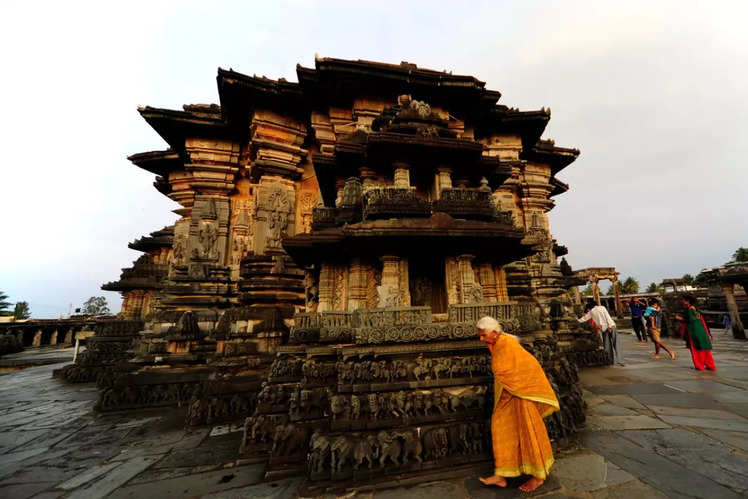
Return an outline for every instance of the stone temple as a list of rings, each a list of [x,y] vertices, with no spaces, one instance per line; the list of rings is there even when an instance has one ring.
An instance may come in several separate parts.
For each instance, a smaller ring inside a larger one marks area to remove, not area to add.
[[[270,473],[305,473],[315,485],[375,480],[389,475],[474,465],[491,459],[487,424],[492,405],[489,355],[476,339],[475,321],[486,314],[495,317],[540,360],[558,394],[562,410],[547,421],[551,438],[560,443],[584,421],[584,404],[577,383],[577,368],[606,362],[596,335],[579,327],[569,290],[581,281],[570,272],[562,272],[556,260],[568,252],[552,238],[547,215],[556,197],[570,188],[556,177],[580,152],[540,138],[551,117],[550,109],[524,111],[498,104],[501,95],[474,77],[424,69],[409,63],[393,64],[317,57],[314,68],[297,66],[298,83],[217,70],[219,105],[185,105],[182,110],[139,108],[140,115],[168,143],[168,149],[131,155],[132,163],[156,175],[155,188],[179,204],[176,223],[130,244],[144,255],[104,288],[123,292],[122,321],[141,326],[136,333],[116,333],[121,356],[102,365],[100,411],[170,405],[186,407],[187,424],[246,419],[240,447],[248,455],[268,457]]]

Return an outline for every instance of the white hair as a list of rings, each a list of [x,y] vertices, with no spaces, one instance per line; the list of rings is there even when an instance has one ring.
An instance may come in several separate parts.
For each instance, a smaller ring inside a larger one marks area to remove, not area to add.
[[[489,316],[485,316],[478,321],[476,325],[477,329],[488,332],[493,332],[502,333],[502,328],[498,321],[492,317]]]

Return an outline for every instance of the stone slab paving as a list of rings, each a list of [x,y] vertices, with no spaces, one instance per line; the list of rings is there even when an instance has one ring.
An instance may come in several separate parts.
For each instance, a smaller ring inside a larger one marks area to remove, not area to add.
[[[517,497],[582,498],[748,497],[748,343],[717,336],[714,355],[719,369],[716,373],[695,372],[681,341],[665,340],[678,353],[675,361],[651,358],[652,344],[639,344],[624,330],[622,336],[628,366],[587,369],[581,374],[589,421],[579,437],[579,445],[558,454],[550,479],[534,494],[522,494],[517,488],[523,479],[512,479],[507,489],[484,487],[477,479],[482,470],[440,476],[427,483],[396,479],[374,490],[349,490],[321,497],[369,498],[513,498]],[[264,482],[264,465],[245,460],[238,453],[239,437],[235,425],[185,429],[183,410],[168,409],[104,414],[92,412],[98,392],[92,384],[70,385],[50,377],[55,366],[48,365],[0,374],[0,498],[138,498],[205,497],[215,499],[306,497],[303,477]],[[57,350],[63,360],[67,352]]]

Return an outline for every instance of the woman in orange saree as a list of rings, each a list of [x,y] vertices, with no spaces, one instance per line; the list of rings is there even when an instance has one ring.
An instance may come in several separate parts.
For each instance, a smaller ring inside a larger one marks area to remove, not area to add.
[[[521,486],[520,490],[528,492],[534,490],[543,484],[554,462],[551,445],[543,419],[559,409],[558,400],[542,368],[534,356],[523,348],[516,337],[501,332],[501,328],[497,321],[490,317],[484,317],[478,322],[477,327],[481,341],[485,342],[492,354],[492,369],[494,376],[494,408],[491,424],[495,471],[493,476],[480,479],[485,485],[507,486],[506,477],[516,477],[522,475],[531,475],[530,479]]]

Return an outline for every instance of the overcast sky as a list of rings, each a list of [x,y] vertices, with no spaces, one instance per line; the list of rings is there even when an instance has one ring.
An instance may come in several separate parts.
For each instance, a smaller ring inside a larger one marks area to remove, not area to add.
[[[28,300],[34,317],[56,317],[93,295],[106,294],[113,311],[119,311],[119,294],[100,292],[99,285],[115,279],[140,254],[126,248],[129,241],[174,222],[176,205],[152,188],[153,176],[129,164],[126,155],[167,146],[136,113],[138,104],[181,109],[181,104],[218,102],[215,79],[217,67],[296,81],[295,65],[314,66],[314,56],[415,63],[422,67],[474,75],[503,94],[500,103],[529,110],[551,106],[552,118],[544,137],[581,150],[580,158],[559,176],[572,186],[551,213],[552,234],[571,251],[567,259],[573,267],[612,266],[643,284],[725,263],[738,246],[748,246],[746,139],[748,72],[748,2],[386,2],[208,2],[1,2],[0,11],[2,57],[0,140],[2,146],[0,208],[4,220],[0,248],[0,287],[13,301]]]

